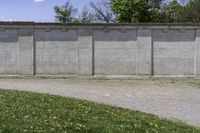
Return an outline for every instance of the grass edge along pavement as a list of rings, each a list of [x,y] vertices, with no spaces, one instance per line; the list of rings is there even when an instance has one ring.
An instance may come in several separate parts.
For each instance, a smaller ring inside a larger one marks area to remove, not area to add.
[[[200,133],[200,128],[190,126],[181,122],[162,119],[158,117],[153,115],[121,108],[96,103],[57,96],[27,92],[8,90],[0,90],[0,132],[4,133],[15,132],[56,132],[97,132],[126,132],[147,133],[154,133],[158,132],[167,133]]]

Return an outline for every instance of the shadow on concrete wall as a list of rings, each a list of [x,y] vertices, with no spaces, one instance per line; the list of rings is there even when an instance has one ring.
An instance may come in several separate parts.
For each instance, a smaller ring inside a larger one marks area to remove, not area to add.
[[[43,29],[37,29],[39,30],[35,30],[35,41],[77,41],[78,39],[77,31],[75,30],[64,31],[60,30],[51,30],[47,31],[46,29],[46,31]]]
[[[109,30],[105,31],[99,30],[94,30],[93,33],[94,37],[94,41],[136,41],[137,39],[137,35],[136,30],[128,30],[124,31],[116,30]]]
[[[190,42],[195,41],[195,30],[171,30],[167,31],[159,30],[154,30],[152,31],[153,33],[153,37],[154,41],[165,42]]]

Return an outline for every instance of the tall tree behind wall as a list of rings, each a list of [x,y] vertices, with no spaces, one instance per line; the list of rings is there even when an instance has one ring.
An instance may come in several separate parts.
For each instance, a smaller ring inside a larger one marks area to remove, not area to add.
[[[111,23],[116,22],[116,16],[113,12],[111,8],[111,4],[110,0],[102,0],[95,3],[96,2],[90,2],[90,8],[91,6],[93,17],[94,15],[95,22],[104,23]]]
[[[200,23],[200,0],[190,0],[188,4],[187,4],[185,9],[184,12],[184,22],[187,22]]]
[[[64,23],[70,23],[76,21],[75,15],[78,13],[78,10],[75,8],[73,6],[70,2],[70,0],[68,0],[64,6],[58,7],[60,6],[55,6],[54,9],[56,16],[55,14],[56,21],[58,21]]]
[[[151,14],[150,8],[150,4],[144,0],[111,0],[111,8],[113,12],[117,14],[117,18],[119,22],[127,23],[142,22],[149,22],[150,20],[150,12]]]
[[[200,22],[200,0],[100,0],[97,2],[90,2],[89,8],[85,8],[82,12],[77,15],[78,12],[76,8],[73,7],[69,0],[68,0],[66,4],[60,7],[56,6],[54,8],[56,15],[55,17],[57,21],[65,23],[79,22],[80,23],[142,23],[147,23],[151,22],[156,23],[171,23]]]
[[[179,23],[184,21],[184,12],[183,14],[185,7],[186,6],[182,4],[176,0],[173,0],[169,3],[164,5],[163,8],[163,13],[165,17],[164,18],[164,22],[171,23]]]

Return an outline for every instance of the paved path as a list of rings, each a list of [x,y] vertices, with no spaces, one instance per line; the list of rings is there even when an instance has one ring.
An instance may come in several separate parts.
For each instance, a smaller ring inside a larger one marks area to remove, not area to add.
[[[0,79],[0,88],[21,90],[52,94],[82,99],[103,103],[109,104],[117,106],[141,111],[158,115],[161,117],[164,117],[181,120],[191,125],[200,126],[200,89],[195,88],[187,86],[174,84],[170,83],[163,83],[159,81],[150,81],[134,80],[130,81],[108,80],[107,81],[101,80],[79,80],[41,79]]]

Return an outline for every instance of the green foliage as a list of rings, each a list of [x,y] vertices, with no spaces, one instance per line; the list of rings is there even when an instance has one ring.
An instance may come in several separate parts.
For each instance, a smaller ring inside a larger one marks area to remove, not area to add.
[[[150,5],[146,2],[143,0],[111,0],[111,8],[113,11],[113,12],[117,14],[118,20],[120,22],[130,23],[135,22],[149,22],[150,18]]]
[[[160,7],[162,3],[164,0],[146,0],[151,6],[152,10],[159,9],[160,9]]]
[[[57,21],[64,23],[70,23],[76,21],[75,17],[74,17],[77,13],[77,9],[72,6],[69,0],[68,0],[64,6],[60,7],[56,6],[55,5],[54,10],[56,14],[56,15],[55,17]]]
[[[47,133],[82,132],[93,132],[97,133],[104,132],[125,132],[146,133],[199,133],[200,129],[193,127],[187,125],[179,122],[173,122],[169,120],[165,120],[161,119],[156,116],[126,109],[118,108],[100,104],[95,103],[56,96],[51,96],[49,95],[14,91],[0,90],[0,132],[5,133],[12,133],[35,132]]]
[[[166,4],[163,3],[163,0],[121,0],[113,0],[111,1],[112,5],[112,9],[118,16],[119,23],[120,22],[125,22],[129,23],[136,22],[170,22],[168,23],[177,22],[181,22],[183,21],[183,17],[184,5],[182,5],[176,0],[174,0]]]
[[[187,4],[185,9],[184,12],[184,21],[187,22],[192,22],[199,23],[200,21],[200,0],[190,0],[188,4]]]
[[[164,15],[165,17],[164,22],[172,23],[177,22],[183,22],[184,15],[183,17],[184,6],[182,5],[178,2],[176,1],[178,0],[174,0],[172,1],[168,4],[165,4],[163,10]]]
[[[86,8],[78,15],[78,19],[76,16],[78,10],[71,5],[69,0],[68,0],[66,4],[61,7],[55,6],[54,8],[56,15],[55,17],[57,21],[64,23],[70,23],[74,22],[83,23],[141,23],[139,22],[146,23],[150,22],[159,23],[178,23],[193,22],[200,23],[200,0],[186,0],[185,2],[181,2],[177,0],[168,1],[164,0],[101,0],[95,3],[93,2],[90,3],[90,9]]]
[[[166,22],[166,16],[163,10],[164,6],[163,3],[164,5],[163,1],[165,0],[148,0],[146,1],[150,4],[151,8],[151,16],[150,16],[151,18],[149,22],[158,23],[162,23]]]

